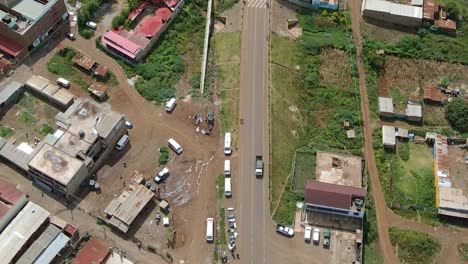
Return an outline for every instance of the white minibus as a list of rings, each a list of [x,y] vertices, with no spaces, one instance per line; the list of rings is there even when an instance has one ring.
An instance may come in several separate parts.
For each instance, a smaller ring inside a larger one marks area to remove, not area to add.
[[[68,88],[70,86],[70,82],[67,80],[63,78],[58,78],[57,80],[57,84],[63,87]]]
[[[176,104],[176,100],[175,98],[171,98],[166,104],[165,109],[167,112],[170,112],[175,108]]]
[[[225,178],[225,185],[224,192],[226,197],[228,197],[232,196],[231,187],[231,179],[229,178]]]
[[[119,140],[116,145],[116,149],[118,150],[122,150],[125,147],[129,140],[129,136],[126,134],[122,136]]]
[[[231,172],[230,167],[230,160],[225,160],[224,165],[224,175],[226,176],[230,176]]]
[[[231,144],[231,133],[225,133],[224,147],[224,151],[225,155],[230,155],[232,153]]]
[[[207,218],[206,231],[206,240],[209,242],[213,242],[214,236],[213,237],[213,232],[214,228],[213,227],[214,223],[213,222],[213,218]]]
[[[183,148],[172,138],[171,137],[168,141],[168,146],[174,151],[178,154],[181,154],[183,152]]]

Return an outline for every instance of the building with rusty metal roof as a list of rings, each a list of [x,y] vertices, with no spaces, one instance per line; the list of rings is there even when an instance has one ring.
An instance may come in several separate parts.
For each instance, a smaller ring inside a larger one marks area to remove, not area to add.
[[[109,204],[104,211],[106,216],[105,221],[114,226],[121,231],[125,233],[128,231],[132,223],[140,213],[143,209],[151,200],[155,194],[143,185],[139,184],[130,184],[128,188],[123,191],[120,195],[112,200]]]
[[[19,190],[13,185],[5,181],[0,181],[0,234],[3,230],[18,213],[27,203],[27,199],[25,194]]]
[[[423,99],[425,103],[434,104],[441,104],[445,102],[447,100],[446,99],[443,93],[437,88],[433,86],[427,86],[424,88],[424,92]]]

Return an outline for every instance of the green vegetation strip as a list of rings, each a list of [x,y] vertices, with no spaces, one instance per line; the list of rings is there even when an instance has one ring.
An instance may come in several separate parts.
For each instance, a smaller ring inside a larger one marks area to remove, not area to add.
[[[213,45],[214,60],[213,65],[217,72],[217,85],[220,91],[220,95],[222,100],[221,109],[221,114],[220,123],[222,131],[231,131],[237,127],[239,116],[238,102],[239,100],[240,74],[240,32],[227,32],[225,33],[218,33],[214,34],[212,39]]]
[[[217,176],[217,194],[216,192],[217,199],[222,199],[224,195],[224,183],[225,176],[222,174],[221,174]]]
[[[226,221],[225,210],[224,208],[220,208],[219,215],[219,226],[220,228],[219,233],[220,231],[219,238],[219,244],[223,246],[224,246],[227,244],[226,231]]]
[[[397,227],[393,227],[389,229],[390,239],[392,244],[395,248],[398,256],[401,263],[433,263],[433,259],[439,251],[441,246],[433,237],[423,232],[413,230],[396,228]]]
[[[168,162],[169,158],[169,152],[168,147],[165,146],[161,146],[159,150],[160,153],[158,161],[159,165],[164,165]]]
[[[11,128],[5,126],[4,124],[0,123],[0,137],[7,138],[14,134],[14,130]]]

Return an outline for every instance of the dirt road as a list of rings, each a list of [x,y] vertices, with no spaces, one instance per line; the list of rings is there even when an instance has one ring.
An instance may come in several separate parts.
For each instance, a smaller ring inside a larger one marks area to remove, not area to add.
[[[353,36],[357,51],[357,60],[359,76],[359,83],[361,102],[361,110],[364,122],[365,156],[366,166],[371,179],[372,190],[375,202],[380,247],[383,257],[385,263],[399,263],[397,256],[395,254],[389,238],[387,212],[388,208],[387,208],[381,187],[376,166],[372,140],[372,130],[370,118],[370,114],[366,84],[365,72],[362,57],[362,49],[360,29],[361,9],[361,1],[357,0],[347,2],[350,3]]]

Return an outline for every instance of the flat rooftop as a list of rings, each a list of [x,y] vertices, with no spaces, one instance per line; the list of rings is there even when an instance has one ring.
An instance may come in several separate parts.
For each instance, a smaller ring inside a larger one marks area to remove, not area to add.
[[[26,205],[10,223],[0,235],[0,258],[3,263],[10,263],[18,252],[46,220],[49,216],[49,212],[48,212],[39,206],[29,201]]]
[[[99,136],[106,138],[117,124],[123,117],[123,115],[112,111],[110,104],[104,103],[100,104],[90,99],[83,99],[82,101],[67,118],[67,122],[70,124],[67,131],[79,137],[80,131],[84,133],[83,141],[84,140],[91,144],[93,144]]]
[[[333,153],[325,152],[318,151],[316,155],[316,180],[320,182],[356,187],[361,188],[362,186],[362,161],[361,157],[344,155],[337,154]]]
[[[14,10],[19,13],[20,13],[27,18],[33,21],[36,21],[40,19],[58,0],[51,0],[44,4],[35,0],[20,0],[11,8]]]
[[[34,169],[64,185],[67,186],[68,184],[80,169],[85,166],[84,163],[60,150],[48,144],[44,144],[42,148],[39,151],[29,163],[29,166]]]
[[[80,151],[84,154],[88,151],[91,146],[91,144],[68,132],[64,132],[63,134],[54,145],[57,149],[59,149],[69,155],[75,158]]]

